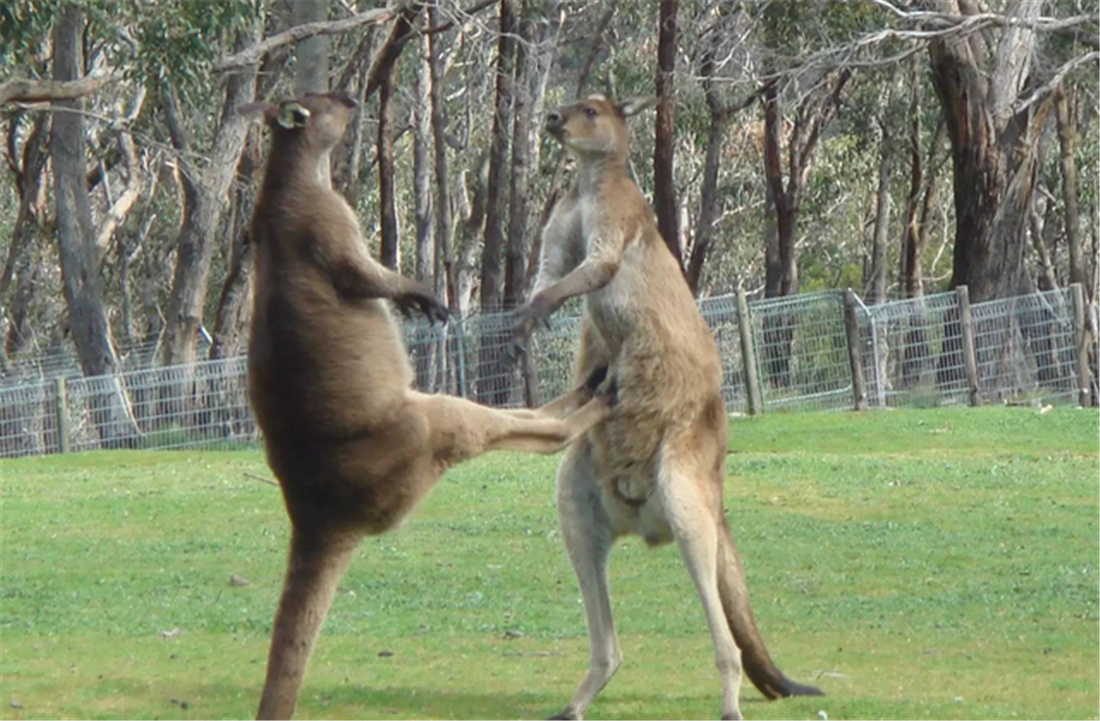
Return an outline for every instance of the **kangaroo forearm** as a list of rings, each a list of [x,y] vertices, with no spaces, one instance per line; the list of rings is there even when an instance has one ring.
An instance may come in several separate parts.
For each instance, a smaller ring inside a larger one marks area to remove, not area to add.
[[[408,278],[378,264],[368,264],[360,261],[348,260],[340,264],[334,275],[333,280],[339,292],[346,297],[365,299],[389,299],[414,294],[432,295],[432,291],[424,284]]]
[[[612,279],[617,271],[619,265],[614,261],[589,259],[559,281],[540,292],[532,300],[532,305],[547,309],[548,314],[557,310],[563,303],[572,298],[600,289]]]

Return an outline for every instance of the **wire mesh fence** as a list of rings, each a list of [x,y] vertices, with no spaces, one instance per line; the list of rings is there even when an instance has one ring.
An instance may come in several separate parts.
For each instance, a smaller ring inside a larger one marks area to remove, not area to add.
[[[73,349],[62,346],[52,348],[45,353],[17,358],[12,361],[12,377],[21,379],[36,378],[41,381],[47,381],[62,377],[69,378],[80,377],[82,373],[80,363]],[[158,339],[154,339],[130,344],[121,344],[116,347],[116,355],[122,372],[137,371],[150,367],[156,363],[160,344]],[[199,337],[196,352],[201,357],[209,352],[210,344],[205,337]]]
[[[716,341],[723,364],[722,394],[730,412],[743,413],[748,412],[748,403],[744,375],[744,367],[741,349],[738,310],[734,296],[719,296],[701,300],[699,304],[700,310]]]
[[[1078,383],[1075,368],[1077,360],[1077,338],[1072,309],[1073,300],[1069,290],[1059,290],[974,305],[972,310],[975,349],[980,389],[984,399],[991,402],[1014,401],[1070,402],[1076,400]]]
[[[746,318],[740,318],[736,296],[706,298],[698,304],[716,339],[724,365],[723,392],[729,411],[747,413],[755,390],[762,412],[848,409],[854,407],[923,407],[981,402],[1022,403],[1076,403],[1089,383],[1087,366],[1097,355],[1082,354],[1084,313],[1095,313],[1066,289],[970,305],[960,293],[952,292],[866,307],[854,294],[832,291],[747,303]],[[33,370],[0,379],[0,458],[107,448],[239,447],[260,441],[247,399],[246,358],[240,357],[172,367],[145,367],[110,376],[87,378],[54,371],[65,364],[26,363]],[[419,390],[467,397],[493,406],[514,407],[542,404],[570,390],[580,321],[579,312],[561,314],[536,333],[530,348],[517,364],[510,357],[512,316],[504,313],[471,316],[440,325],[410,324],[405,327],[405,341]],[[139,349],[151,363],[156,349]],[[757,379],[750,389],[750,365]]]
[[[963,356],[958,297],[956,293],[944,293],[886,303],[867,309],[877,335],[875,393],[881,405],[892,407],[916,407],[967,404],[969,391]]]
[[[104,376],[67,381],[68,409],[71,448],[76,451],[100,448],[173,448],[197,445],[233,445],[257,440],[256,428],[247,399],[246,358],[240,357],[188,365],[147,369],[115,376]]]
[[[839,292],[822,292],[760,301],[750,305],[762,396],[766,411],[787,410],[828,410],[852,407],[852,378],[844,319],[843,294]]]

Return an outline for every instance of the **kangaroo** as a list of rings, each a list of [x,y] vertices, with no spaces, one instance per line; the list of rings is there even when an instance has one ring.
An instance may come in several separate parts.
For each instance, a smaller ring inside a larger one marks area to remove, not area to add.
[[[559,450],[608,413],[607,401],[587,387],[577,390],[577,399],[556,402],[564,418],[545,410],[494,410],[457,398],[411,391],[413,376],[400,335],[384,300],[389,299],[406,314],[416,310],[437,321],[448,315],[426,286],[384,268],[368,255],[354,212],[319,172],[344,132],[356,103],[339,95],[310,94],[278,105],[256,103],[240,108],[243,115],[263,120],[272,132],[271,146],[252,220],[253,239],[256,244],[254,306],[249,347],[248,376],[250,401],[265,439],[267,461],[279,481],[292,527],[287,575],[276,616],[258,718],[289,718],[293,713],[308,660],[340,580],[362,536],[389,531],[409,513],[449,466],[491,450],[508,449],[549,454]]]
[[[530,301],[517,311],[514,336],[520,352],[535,327],[570,297],[587,294],[575,374],[582,379],[609,365],[604,385],[617,399],[609,415],[569,447],[558,469],[558,511],[566,547],[584,598],[591,648],[590,668],[566,708],[556,718],[579,719],[618,668],[622,657],[613,622],[607,578],[607,562],[614,539],[628,533],[640,535],[650,546],[676,541],[703,605],[722,681],[722,718],[741,718],[738,698],[743,670],[767,699],[793,695],[822,695],[819,689],[791,681],[773,664],[755,621],[743,573],[723,510],[724,465],[727,447],[727,413],[720,391],[721,365],[717,347],[677,264],[658,232],[651,208],[628,171],[628,117],[651,105],[652,99],[617,103],[596,95],[548,114],[545,129],[577,159],[576,184],[555,208],[544,232],[539,274]]]

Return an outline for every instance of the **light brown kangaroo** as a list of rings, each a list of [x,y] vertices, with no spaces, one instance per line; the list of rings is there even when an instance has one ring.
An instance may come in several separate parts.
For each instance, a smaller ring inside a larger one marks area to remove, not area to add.
[[[727,412],[720,392],[721,366],[717,347],[681,272],[655,226],[652,210],[628,172],[628,118],[652,101],[613,102],[598,95],[549,113],[546,129],[577,159],[577,183],[555,208],[544,232],[539,274],[530,302],[517,311],[516,339],[521,348],[536,325],[572,296],[587,294],[576,373],[582,379],[606,364],[615,402],[610,415],[570,447],[558,470],[558,510],[565,541],[584,599],[591,646],[590,668],[572,699],[557,718],[579,718],[621,664],[621,654],[613,623],[607,579],[607,562],[614,539],[633,532],[653,546],[675,540],[700,597],[714,645],[722,689],[722,718],[740,718],[739,695],[743,669],[766,697],[822,694],[819,689],[790,681],[773,663],[755,622],[743,573],[722,508],[727,443]]]
[[[577,409],[563,419],[542,411],[489,409],[459,398],[422,394],[409,389],[413,376],[402,341],[384,300],[389,299],[405,312],[415,307],[434,320],[447,315],[427,287],[382,267],[369,256],[353,211],[318,171],[343,133],[355,102],[336,95],[308,95],[280,105],[253,104],[240,109],[243,114],[264,119],[272,134],[271,148],[252,222],[255,250],[255,287],[248,367],[250,399],[264,437],[268,463],[278,478],[292,525],[288,569],[275,623],[258,718],[289,718],[293,713],[307,662],[339,581],[363,535],[385,533],[407,515],[449,466],[497,448],[553,454],[607,414],[607,404],[601,396],[583,404],[566,398],[553,408]],[[586,400],[591,390],[577,391]]]

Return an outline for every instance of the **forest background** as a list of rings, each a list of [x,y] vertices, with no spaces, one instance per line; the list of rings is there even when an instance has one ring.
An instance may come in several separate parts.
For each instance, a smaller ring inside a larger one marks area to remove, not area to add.
[[[74,348],[85,376],[116,373],[122,348],[152,346],[157,364],[171,365],[243,353],[250,307],[250,216],[265,148],[263,128],[248,124],[235,110],[253,99],[277,101],[304,91],[338,91],[360,100],[360,110],[331,164],[332,181],[356,209],[373,252],[385,264],[428,282],[456,314],[508,310],[523,301],[537,269],[539,230],[569,180],[568,161],[540,132],[546,109],[596,91],[616,97],[657,95],[657,110],[633,121],[632,169],[654,207],[664,237],[699,297],[745,289],[756,298],[852,286],[870,303],[967,286],[975,303],[1079,282],[1094,303],[1100,226],[1097,201],[1100,37],[1097,0],[865,0],[854,2],[738,2],[734,0],[431,0],[385,4],[344,0],[80,0],[16,0],[0,6],[0,127],[6,171],[0,175],[0,371],[16,358]]]

